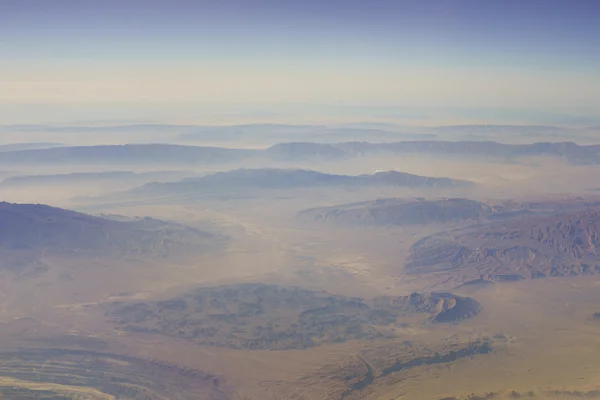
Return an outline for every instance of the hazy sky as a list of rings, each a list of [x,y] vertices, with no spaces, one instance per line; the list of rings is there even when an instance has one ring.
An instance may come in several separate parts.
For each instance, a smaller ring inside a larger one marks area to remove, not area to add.
[[[50,118],[58,109],[62,119],[107,118],[118,109],[117,118],[141,118],[144,110],[168,109],[165,119],[176,117],[178,108],[189,118],[195,106],[225,107],[240,105],[268,110],[270,104],[300,104],[307,107],[327,106],[377,107],[518,108],[554,111],[572,115],[591,115],[600,109],[600,0],[200,0],[192,1],[162,0],[0,0],[0,123],[23,122],[24,117],[36,124]],[[101,110],[86,114],[83,110]]]

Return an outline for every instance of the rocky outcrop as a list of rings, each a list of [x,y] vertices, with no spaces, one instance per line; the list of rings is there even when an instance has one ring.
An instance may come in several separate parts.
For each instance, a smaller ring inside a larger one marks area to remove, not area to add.
[[[379,329],[405,326],[405,317],[421,316],[420,322],[445,323],[455,322],[475,316],[482,308],[475,300],[446,293],[414,293],[404,296],[367,299],[347,297],[325,292],[304,290],[299,288],[260,284],[243,284],[241,285],[200,288],[182,296],[159,302],[117,303],[109,305],[106,311],[108,318],[122,329],[188,339],[200,344],[233,348],[281,350],[313,347],[323,343],[342,342],[353,339],[378,339],[395,337],[391,329]]]

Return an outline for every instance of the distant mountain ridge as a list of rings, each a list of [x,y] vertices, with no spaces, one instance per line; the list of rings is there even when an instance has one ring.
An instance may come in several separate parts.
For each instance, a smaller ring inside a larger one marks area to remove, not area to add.
[[[0,152],[20,151],[24,150],[41,149],[51,148],[55,147],[64,146],[63,144],[50,142],[40,142],[38,143],[18,143],[4,144],[0,144]]]
[[[187,146],[168,144],[138,144],[116,145],[60,147],[42,149],[0,152],[0,164],[17,164],[46,163],[50,164],[116,162],[132,163],[202,164],[227,163],[251,159],[260,159],[268,161],[293,161],[317,159],[326,160],[336,160],[364,155],[384,153],[399,154],[427,154],[453,156],[494,157],[509,159],[531,156],[549,156],[562,158],[572,164],[589,165],[600,164],[600,145],[579,145],[573,142],[541,142],[530,144],[506,144],[490,141],[459,141],[419,140],[386,143],[348,142],[329,144],[309,142],[295,142],[278,144],[265,149],[241,149],[216,147]]]
[[[198,164],[230,162],[255,155],[257,150],[233,149],[214,147],[186,146],[168,144],[129,144],[125,145],[108,145],[63,147],[5,152],[0,154],[0,163],[33,164],[103,163],[118,162],[129,164],[143,163],[158,164],[164,163],[171,164]]]
[[[302,221],[328,223],[344,226],[394,226],[455,223],[484,221],[490,218],[509,217],[512,210],[505,206],[486,204],[478,201],[461,198],[449,198],[438,200],[431,200],[419,199],[415,200],[397,199],[382,199],[366,202],[310,209],[301,212],[297,215]]]
[[[363,142],[350,142],[338,144],[338,147],[351,154],[357,155],[382,152],[387,152],[399,154],[408,154],[412,153],[419,154],[459,155],[482,156],[490,156],[504,158],[513,158],[529,156],[550,156],[561,157],[573,164],[600,164],[600,145],[592,145],[582,146],[572,142],[560,142],[556,143],[542,142],[524,145],[503,144],[490,141],[407,141],[405,142],[375,144]]]
[[[291,143],[284,143],[271,146],[266,151],[267,155],[277,159],[292,160],[303,159],[308,157],[313,158],[339,159],[351,156],[351,155],[335,145],[330,144],[326,144],[306,142],[293,142]]]
[[[104,125],[57,126],[45,125],[0,125],[0,132],[29,132],[44,133],[83,134],[123,135],[134,134],[141,138],[146,135],[153,134],[155,138],[173,138],[177,143],[208,142],[216,143],[223,142],[229,143],[254,141],[256,143],[281,143],[298,141],[324,143],[334,143],[346,141],[395,142],[406,140],[494,140],[498,138],[507,143],[523,143],[523,137],[536,138],[536,141],[554,141],[571,140],[588,143],[593,142],[595,134],[600,130],[597,126],[579,127],[564,126],[564,120],[559,125],[485,124],[471,124],[419,127],[368,121],[326,126],[322,125],[306,125],[267,123],[228,125],[179,125],[157,124],[127,124],[122,121],[103,121]]]
[[[158,183],[150,183],[131,191],[132,194],[150,194],[173,193],[182,194],[207,190],[237,190],[245,188],[280,189],[321,187],[362,187],[379,185],[416,188],[431,188],[470,187],[474,185],[472,182],[447,178],[425,177],[396,171],[380,172],[370,175],[359,175],[355,176],[345,175],[328,174],[310,170],[290,169],[262,168],[264,169],[241,169],[218,173],[202,177],[185,179],[178,182]]]
[[[0,182],[0,186],[15,186],[38,185],[51,185],[83,183],[84,184],[91,184],[105,182],[137,182],[141,183],[161,179],[166,180],[182,178],[180,177],[193,174],[180,171],[163,171],[136,173],[131,171],[107,171],[105,172],[88,172],[61,174],[37,175],[30,175],[14,176],[6,179]]]

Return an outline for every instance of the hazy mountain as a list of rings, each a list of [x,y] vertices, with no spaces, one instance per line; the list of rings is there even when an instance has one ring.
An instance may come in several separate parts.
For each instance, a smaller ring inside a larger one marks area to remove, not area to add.
[[[326,126],[310,125],[261,124],[244,124],[242,125],[218,126],[196,126],[194,129],[180,135],[176,138],[182,142],[244,142],[269,143],[284,141],[298,140],[302,138],[306,140],[311,140],[315,138],[315,134],[319,134],[328,130]]]
[[[69,164],[73,163],[88,164],[92,163],[102,164],[106,163],[137,164],[143,163],[150,164],[198,164],[221,163],[235,161],[253,156],[258,152],[251,150],[231,149],[212,147],[184,146],[165,144],[144,144],[136,145],[125,145],[78,146],[70,147],[62,147],[46,149],[15,151],[3,153],[0,157],[0,164]]]
[[[576,129],[553,126],[535,125],[458,125],[440,126],[431,128],[431,132],[435,132],[441,140],[476,140],[483,141],[492,140],[499,141],[503,143],[509,143],[522,142],[525,138],[529,144],[534,141],[553,140],[561,141],[566,139],[571,140],[575,138],[582,140],[590,139],[586,135],[585,131]]]
[[[513,145],[487,141],[405,141],[387,143],[347,142],[332,144],[305,142],[298,142],[277,144],[266,149],[238,149],[215,147],[186,146],[163,144],[139,144],[62,147],[44,149],[13,151],[1,153],[0,164],[28,164],[111,163],[134,164],[144,163],[165,164],[216,164],[240,161],[257,158],[267,161],[336,160],[370,154],[425,154],[482,158],[491,157],[503,158],[508,160],[526,156],[552,156],[562,158],[573,164],[600,164],[600,145],[581,146],[571,142],[562,142],[556,143],[544,142],[522,145]]]
[[[481,133],[498,135],[507,134],[540,133],[556,134],[557,133],[573,132],[579,130],[576,129],[545,125],[499,125],[487,124],[483,125],[479,124],[470,124],[468,125],[456,125],[438,126],[431,129],[437,132],[444,132],[466,134],[476,134]]]
[[[283,143],[272,146],[266,150],[267,155],[274,159],[291,160],[304,160],[310,158],[332,159],[348,157],[351,155],[334,145],[303,142],[295,142],[293,143]]]
[[[32,175],[16,176],[8,178],[1,182],[0,186],[27,186],[32,185],[39,186],[50,185],[89,184],[114,183],[118,183],[141,184],[145,182],[158,181],[164,180],[164,181],[181,179],[194,174],[181,171],[162,171],[139,173],[128,171],[109,171],[107,172],[73,173],[65,174],[37,175]]]
[[[469,187],[474,184],[471,182],[446,178],[437,178],[420,176],[396,171],[380,172],[370,175],[361,175],[355,176],[328,174],[309,170],[264,168],[266,169],[242,169],[218,173],[198,178],[189,178],[178,182],[160,183],[150,183],[134,190],[130,193],[141,195],[182,194],[206,191],[236,191],[255,188],[264,189],[283,189],[321,187],[363,187],[380,185],[416,188],[432,188]]]
[[[564,142],[556,143],[544,142],[521,145],[505,144],[489,141],[408,141],[405,142],[375,144],[363,142],[352,142],[336,144],[338,148],[355,155],[359,155],[384,152],[398,154],[427,154],[457,156],[494,157],[510,159],[527,156],[553,156],[562,158],[573,164],[600,164],[600,145],[581,146],[571,142]]]
[[[0,132],[19,133],[57,134],[72,138],[71,142],[77,139],[76,135],[99,134],[117,139],[120,135],[135,143],[146,143],[150,140],[155,141],[167,141],[171,143],[250,143],[266,145],[275,143],[294,142],[332,143],[350,141],[387,142],[395,142],[403,140],[449,140],[456,141],[473,140],[484,141],[493,140],[505,143],[521,143],[535,141],[575,141],[579,143],[593,143],[598,131],[597,127],[583,128],[568,128],[560,126],[528,125],[456,125],[429,127],[416,127],[377,122],[363,122],[361,123],[348,123],[336,126],[275,124],[207,125],[177,125],[155,124],[89,126],[60,126],[24,125],[0,126]]]
[[[82,126],[64,126],[24,125],[0,126],[0,131],[15,135],[26,134],[32,137],[59,136],[69,143],[78,144],[89,143],[89,141],[81,141],[82,137],[93,138],[96,144],[122,144],[122,139],[127,143],[162,143],[212,145],[250,144],[264,146],[287,142],[301,142],[332,143],[356,140],[378,141],[423,140],[435,139],[437,135],[433,133],[413,133],[400,127],[388,124],[373,124],[338,126],[274,124],[266,123],[262,124],[218,125],[164,125],[158,124],[130,125]],[[96,141],[99,137],[104,139],[103,143]]]
[[[438,224],[483,221],[493,218],[506,218],[515,217],[527,214],[529,210],[515,211],[508,207],[500,205],[490,205],[477,201],[461,198],[451,198],[439,200],[429,200],[419,199],[411,201],[404,199],[381,199],[373,201],[310,209],[300,212],[297,217],[306,222],[313,221],[344,226],[352,226],[373,225],[378,226],[401,225]]]
[[[486,141],[491,140],[498,141],[502,143],[521,144],[528,144],[534,142],[549,141],[554,142],[573,141],[579,144],[593,144],[597,143],[599,129],[587,128],[579,128],[556,126],[532,125],[452,125],[450,126],[440,126],[426,129],[427,132],[431,132],[437,135],[438,140],[455,140]]]
[[[18,143],[4,144],[0,144],[0,152],[17,151],[21,150],[42,149],[51,148],[61,146],[61,143],[52,143]]]
[[[132,255],[145,255],[153,257],[165,257],[173,253],[192,250],[197,251],[208,250],[218,245],[221,239],[209,233],[188,227],[151,218],[122,221],[97,217],[68,210],[43,205],[29,204],[0,203],[0,249],[4,255],[1,265],[8,266],[13,259],[6,254],[24,254],[29,260],[41,254],[47,256],[53,254],[104,257]]]
[[[0,131],[29,132],[47,132],[58,133],[62,132],[85,133],[100,133],[121,132],[119,133],[163,130],[166,131],[187,131],[198,128],[193,125],[179,125],[157,124],[133,124],[131,125],[115,125],[93,126],[78,126],[74,125],[64,126],[42,125],[8,125],[0,126]]]
[[[217,142],[272,143],[295,142],[331,143],[354,140],[383,141],[414,140],[428,140],[438,137],[433,133],[408,133],[396,126],[389,124],[362,124],[333,127],[314,125],[251,124],[248,125],[222,126],[199,126],[192,131],[181,134],[177,139],[182,142]]]

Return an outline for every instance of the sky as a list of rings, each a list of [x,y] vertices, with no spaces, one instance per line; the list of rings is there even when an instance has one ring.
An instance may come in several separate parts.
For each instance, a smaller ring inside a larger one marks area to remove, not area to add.
[[[513,112],[523,111],[590,118],[600,115],[600,0],[167,0],[0,0],[0,124],[103,119],[184,121],[206,114],[225,119],[234,115],[274,115],[304,111],[312,113],[347,109],[346,114],[422,116],[438,109],[450,114],[453,110]]]

